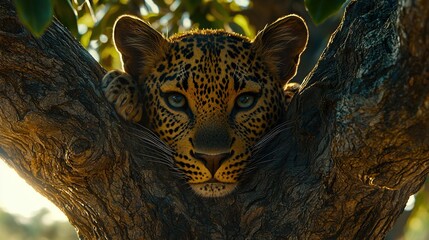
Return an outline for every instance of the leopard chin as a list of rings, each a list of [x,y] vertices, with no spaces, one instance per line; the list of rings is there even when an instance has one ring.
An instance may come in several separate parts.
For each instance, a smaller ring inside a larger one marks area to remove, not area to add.
[[[204,182],[206,183],[202,183],[190,184],[190,185],[193,191],[197,194],[202,197],[207,197],[211,198],[222,197],[227,195],[234,191],[237,185],[237,183],[232,183],[212,182]]]

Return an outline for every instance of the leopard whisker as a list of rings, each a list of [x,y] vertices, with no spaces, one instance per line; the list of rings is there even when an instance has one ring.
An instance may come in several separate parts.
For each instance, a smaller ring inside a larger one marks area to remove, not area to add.
[[[175,177],[186,181],[186,177],[187,178],[175,164],[173,158],[172,158],[174,151],[165,143],[153,132],[140,124],[138,124],[137,127],[132,128],[129,132],[130,135],[135,137],[141,140],[144,145],[143,148],[146,148],[152,152],[150,153],[139,153],[138,156],[149,158],[148,161],[158,164],[161,164],[168,167],[169,170],[173,175]]]
[[[262,156],[260,156],[260,157],[256,155],[256,156],[258,159],[262,159],[262,160],[268,157],[277,153],[281,150],[283,149],[278,148],[274,150],[267,153]],[[261,161],[255,161],[256,163]]]
[[[261,156],[257,155],[260,149],[259,148],[257,152],[256,150],[252,155],[251,159],[249,159],[249,163],[246,167],[243,173],[243,174],[247,174],[262,165],[276,161],[277,158],[269,156],[273,156],[281,150],[282,149],[277,149],[273,151],[267,153]]]
[[[136,128],[137,131],[141,131],[149,134],[159,139],[158,135],[157,135],[152,131],[146,127],[139,123],[135,124],[140,128]]]
[[[182,177],[183,182],[180,183],[179,187],[183,188],[187,188],[185,189],[192,191],[192,189],[191,185],[186,182],[187,180],[186,178]]]
[[[151,159],[158,160],[158,161],[163,163],[167,165],[171,165],[171,163],[167,158],[163,158],[160,156],[156,156],[148,154],[140,153],[136,155],[139,155],[137,156],[145,157],[149,158],[149,161],[151,161]]]
[[[262,161],[257,161],[257,163],[255,164],[249,164],[245,169],[243,172],[243,175],[246,175],[250,173],[254,170],[256,169],[260,169],[259,165],[265,165],[265,164],[273,162],[278,160],[280,158],[270,158]]]
[[[158,137],[151,135],[150,132],[144,131],[142,131],[138,129],[132,129],[134,130],[138,130],[134,132],[130,132],[131,135],[139,137],[145,137],[143,138],[149,139],[155,142],[159,143],[163,145],[165,145],[165,143],[161,141]]]
[[[269,141],[273,139],[275,137],[280,133],[291,128],[294,121],[287,121],[280,124],[275,127],[270,131],[255,144],[253,148],[256,149],[257,149],[263,146]]]
[[[171,174],[175,177],[178,178],[183,178],[183,175],[177,167],[170,161],[166,159],[158,158],[154,158],[153,156],[145,154],[138,154],[141,156],[150,158],[146,161],[151,162],[156,164],[160,164],[166,166]]]
[[[257,166],[262,164],[266,164],[266,163],[274,161],[272,160],[274,159],[269,157],[272,156],[279,152],[282,149],[277,149],[275,150],[265,154],[262,156],[257,156],[257,155],[253,158],[253,162],[252,159],[249,163],[248,167],[251,166]]]
[[[145,148],[151,151],[153,151],[153,153],[157,153],[158,155],[162,155],[167,157],[171,157],[172,156],[172,152],[170,152],[167,150],[163,150],[160,146],[155,143],[146,140],[142,140],[144,144],[145,145],[141,148],[145,149]]]
[[[173,152],[171,148],[167,146],[164,142],[157,137],[154,136],[149,133],[151,132],[145,131],[140,131],[140,129],[135,129],[137,130],[137,134],[136,132],[130,132],[129,134],[132,136],[134,136],[140,139],[144,142],[156,147],[159,150],[168,155],[172,155]]]
[[[268,163],[272,162],[277,158],[272,157],[270,158],[265,158],[262,160],[256,161],[254,165],[255,165],[255,167],[257,166],[264,165]]]
[[[146,161],[153,163],[160,164],[161,164],[170,168],[171,166],[171,165],[161,160],[157,161],[158,160],[151,160],[155,158],[152,158]]]
[[[170,149],[166,148],[164,148],[161,144],[161,146],[156,142],[154,142],[150,140],[143,138],[140,139],[144,142],[142,143],[147,143],[148,145],[143,146],[149,148],[152,150],[158,150],[165,154],[169,156],[172,156],[172,151]]]

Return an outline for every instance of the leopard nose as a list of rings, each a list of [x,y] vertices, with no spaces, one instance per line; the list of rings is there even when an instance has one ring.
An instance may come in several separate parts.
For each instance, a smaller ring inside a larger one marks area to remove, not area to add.
[[[210,154],[200,153],[196,152],[198,153],[195,153],[195,157],[205,163],[205,165],[212,175],[214,178],[214,176],[216,172],[219,168],[223,162],[231,156],[231,153],[224,153],[212,155]]]

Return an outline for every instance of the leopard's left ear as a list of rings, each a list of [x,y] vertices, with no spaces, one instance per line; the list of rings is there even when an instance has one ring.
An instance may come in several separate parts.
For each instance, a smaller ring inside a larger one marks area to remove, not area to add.
[[[282,84],[286,84],[295,74],[300,60],[300,56],[306,47],[308,40],[308,30],[305,21],[297,15],[289,15],[279,19],[273,23],[267,26],[257,34],[253,41],[252,46],[258,55],[261,56],[271,71],[277,75]]]

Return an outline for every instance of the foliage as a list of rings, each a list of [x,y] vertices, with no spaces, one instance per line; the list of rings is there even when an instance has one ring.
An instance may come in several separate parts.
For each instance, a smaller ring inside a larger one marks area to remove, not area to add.
[[[124,14],[130,14],[142,17],[151,23],[155,27],[167,35],[192,28],[205,28],[224,29],[240,33],[249,36],[253,36],[255,32],[243,12],[253,4],[248,0],[191,0],[187,1],[175,0],[94,0],[90,1],[78,0],[14,0],[19,17],[24,24],[36,37],[40,37],[52,21],[53,13],[93,55],[97,56],[101,64],[108,69],[120,67],[118,58],[110,38],[113,24],[117,17]],[[306,6],[315,23],[320,23],[339,10],[341,6],[346,0],[305,0]]]
[[[346,1],[347,0],[305,0],[305,4],[308,11],[313,20],[316,24],[320,24],[340,10],[342,6]]]
[[[404,239],[422,240],[429,239],[429,230],[427,227],[429,224],[429,178],[428,178],[425,185],[416,196],[416,200],[414,209],[410,217],[407,222],[406,228],[405,235]]]
[[[0,239],[17,240],[31,239],[34,240],[73,240],[77,239],[77,235],[74,229],[66,222],[58,222],[46,223],[46,217],[48,213],[48,210],[42,209],[32,217],[29,219],[23,219],[18,216],[5,212],[0,209]]]
[[[52,20],[53,14],[53,9],[51,0],[35,0],[31,1],[23,0],[15,0],[15,4],[17,9],[18,15],[21,21],[32,33],[34,35],[38,37],[41,36]]]
[[[215,1],[195,0],[188,1],[172,0],[100,0],[87,1],[79,0],[36,0],[30,1],[22,0],[14,0],[19,17],[24,24],[36,37],[40,37],[52,21],[52,13],[59,19],[90,52],[93,56],[97,56],[101,64],[107,68],[119,68],[120,62],[111,40],[112,27],[117,17],[124,14],[131,14],[142,18],[152,23],[155,28],[167,35],[193,28],[221,28],[251,36],[256,32],[250,26],[246,17],[240,13],[250,5],[248,1],[242,1],[219,0]]]
[[[98,57],[99,62],[107,69],[120,68],[119,58],[114,48],[112,40],[112,27],[118,16],[125,14],[129,14],[141,17],[152,24],[153,28],[154,27],[168,36],[178,32],[188,30],[192,28],[220,28],[248,35],[253,35],[254,31],[250,26],[246,18],[239,13],[250,5],[247,3],[239,4],[234,1],[221,0],[215,1],[194,0],[190,1],[170,0],[157,0],[151,1],[133,0],[125,1],[105,0],[95,1],[90,4],[86,1],[81,5],[75,3],[78,10],[78,18],[79,34],[76,36],[80,41],[84,47],[88,48],[91,54]]]

